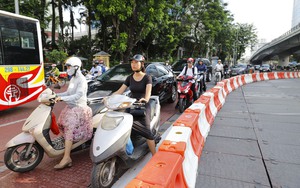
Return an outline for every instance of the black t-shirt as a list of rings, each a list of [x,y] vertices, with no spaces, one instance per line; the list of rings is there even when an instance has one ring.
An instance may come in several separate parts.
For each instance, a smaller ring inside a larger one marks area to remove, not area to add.
[[[127,77],[124,83],[131,91],[132,95],[132,97],[137,99],[138,100],[145,97],[146,87],[147,84],[152,84],[152,80],[151,76],[147,75],[146,75],[139,81],[135,81],[133,77],[133,74],[131,74],[131,75]]]

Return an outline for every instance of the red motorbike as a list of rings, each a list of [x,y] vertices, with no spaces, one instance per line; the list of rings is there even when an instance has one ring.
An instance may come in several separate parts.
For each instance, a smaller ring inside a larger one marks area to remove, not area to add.
[[[177,80],[178,81],[177,86],[178,90],[177,88],[179,99],[178,104],[179,112],[181,113],[189,106],[194,102],[193,97],[193,92],[191,88],[193,83],[190,81],[194,79],[194,77],[185,75],[186,76],[182,75],[184,76],[180,76]],[[197,94],[199,86],[198,82],[195,82],[195,89],[197,97],[198,99],[199,93]]]

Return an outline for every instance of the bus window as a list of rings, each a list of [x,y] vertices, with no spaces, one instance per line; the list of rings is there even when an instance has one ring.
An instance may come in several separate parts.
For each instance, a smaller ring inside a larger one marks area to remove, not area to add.
[[[13,47],[19,47],[20,45],[19,37],[19,33],[17,29],[1,28],[3,44],[4,46],[8,47],[12,46]]]
[[[37,39],[35,38],[35,34],[32,32],[14,29],[6,28],[2,27],[1,29],[3,46],[4,52],[4,65],[30,64],[40,64],[39,55],[38,49],[36,47],[37,43]]]
[[[33,32],[32,34],[31,32],[20,31],[21,42],[21,46],[24,50],[24,48],[31,49],[35,49],[34,38]]]

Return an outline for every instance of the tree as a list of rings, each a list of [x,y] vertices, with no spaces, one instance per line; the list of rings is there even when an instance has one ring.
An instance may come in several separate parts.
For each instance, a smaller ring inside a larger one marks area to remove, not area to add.
[[[146,38],[150,31],[157,28],[158,24],[162,21],[165,13],[164,11],[166,7],[166,1],[160,0],[155,1],[153,0],[147,1],[131,0],[133,1],[121,0],[113,0],[109,1],[103,0],[91,0],[97,7],[96,17],[100,18],[100,15],[107,19],[111,20],[113,32],[113,39],[110,50],[116,51],[123,54],[123,61],[127,62],[131,54],[133,49],[138,42]],[[143,51],[139,51],[138,53],[143,53]]]
[[[67,58],[68,54],[63,51],[54,50],[50,52],[49,51],[46,55],[46,58],[48,61],[49,62],[55,63],[62,62]]]

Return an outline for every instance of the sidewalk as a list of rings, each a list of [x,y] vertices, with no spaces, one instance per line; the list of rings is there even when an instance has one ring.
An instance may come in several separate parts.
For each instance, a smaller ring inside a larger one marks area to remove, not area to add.
[[[223,107],[218,113],[212,126],[206,141],[205,146],[199,161],[198,172],[196,187],[207,188],[228,187],[232,188],[249,187],[299,187],[300,183],[300,113],[300,79],[283,79],[281,80],[263,81],[245,85],[232,92],[226,97],[226,101]]]

